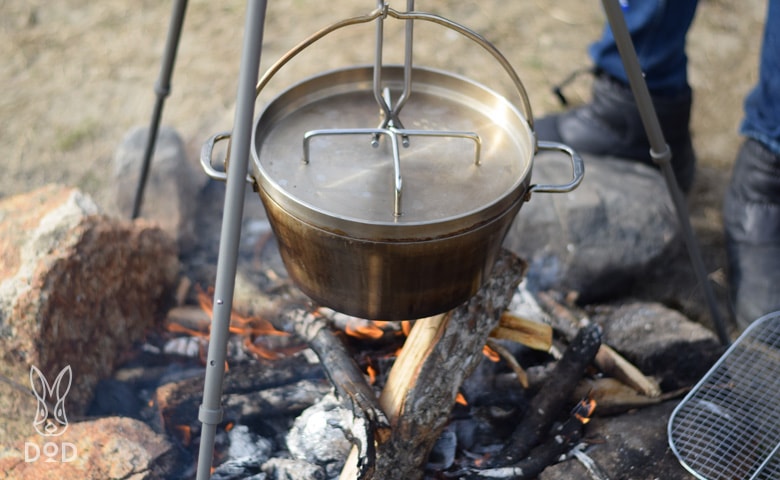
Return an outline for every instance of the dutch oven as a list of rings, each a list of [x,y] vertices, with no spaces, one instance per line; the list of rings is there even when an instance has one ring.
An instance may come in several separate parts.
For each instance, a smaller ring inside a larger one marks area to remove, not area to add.
[[[391,320],[416,319],[447,311],[469,299],[487,279],[506,235],[522,204],[535,192],[567,192],[579,185],[584,171],[581,158],[566,145],[536,141],[530,118],[504,97],[482,85],[456,74],[419,67],[381,66],[382,94],[387,100],[408,95],[401,117],[387,121],[387,112],[377,107],[375,66],[343,68],[315,76],[290,87],[268,103],[254,123],[251,172],[248,178],[260,195],[289,274],[298,287],[316,302],[338,311],[363,318]],[[539,150],[555,150],[570,155],[573,173],[571,182],[563,185],[531,185],[533,158]],[[225,178],[211,166],[214,143],[230,134],[218,134],[203,145],[202,164],[212,177]],[[410,72],[412,91],[405,90]]]

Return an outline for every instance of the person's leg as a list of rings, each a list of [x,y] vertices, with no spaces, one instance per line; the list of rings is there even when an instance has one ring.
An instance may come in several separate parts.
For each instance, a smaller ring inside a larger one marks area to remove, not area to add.
[[[628,0],[625,10],[625,18],[658,115],[665,138],[672,151],[672,165],[681,188],[687,192],[691,187],[695,166],[695,158],[689,132],[689,125],[692,94],[687,81],[687,58],[685,52],[685,38],[695,13],[697,0]],[[607,25],[601,39],[589,47],[597,71],[591,102],[563,113],[540,118],[535,125],[538,139],[564,142],[581,153],[619,157],[654,165],[650,155],[650,146],[632,93],[627,84],[626,75],[611,31]]]
[[[694,17],[698,0],[629,0],[624,10],[626,23],[649,89],[652,95],[671,97],[688,93],[690,89],[687,78],[686,35]],[[608,24],[604,29],[601,39],[591,45],[589,52],[596,68],[611,76],[627,86],[628,80],[611,30]]]
[[[727,252],[729,260],[729,276],[732,292],[732,299],[740,328],[744,328],[764,314],[780,309],[780,0],[769,0],[760,63],[758,83],[745,100],[745,116],[739,131],[747,137],[738,154],[724,202],[724,222]]]

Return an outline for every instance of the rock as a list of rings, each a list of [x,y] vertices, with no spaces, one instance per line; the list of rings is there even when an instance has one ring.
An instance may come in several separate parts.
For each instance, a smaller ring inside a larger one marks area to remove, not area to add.
[[[724,349],[715,334],[701,325],[693,322],[677,311],[657,303],[625,301],[620,303],[605,305],[595,308],[591,319],[602,326],[604,333],[604,341],[622,354],[646,374],[659,378],[662,389],[668,391],[690,386],[697,382],[723,353]]]
[[[681,245],[675,212],[663,179],[657,171],[634,162],[598,157],[585,157],[585,178],[576,190],[565,194],[536,194],[521,209],[505,241],[505,246],[529,261],[528,279],[535,289],[572,290],[578,292],[583,303],[612,299],[623,293],[652,266]],[[571,170],[566,157],[542,153],[535,158],[532,183],[565,183]]]
[[[547,468],[539,476],[539,480],[563,480],[597,478],[644,480],[686,480],[694,478],[679,463],[668,446],[666,431],[666,424],[677,402],[666,402],[659,405],[646,408],[616,417],[604,418],[593,418],[586,426],[584,438],[598,439],[588,444],[584,452],[593,462],[605,477],[593,477],[579,460],[573,458]]]
[[[181,251],[187,251],[195,241],[195,207],[197,194],[208,178],[188,160],[184,145],[175,129],[168,127],[160,127],[155,145],[155,151],[149,168],[140,216],[158,222],[166,232],[178,240]],[[148,135],[148,127],[137,127],[126,134],[114,155],[114,175],[116,207],[121,215],[128,218],[132,215],[133,206],[141,171]]]
[[[98,381],[108,376],[124,351],[162,320],[162,308],[178,277],[179,265],[175,242],[159,228],[144,221],[132,222],[100,215],[94,201],[77,190],[58,186],[48,186],[33,192],[0,200],[0,363],[0,375],[16,385],[10,388],[9,382],[0,383],[0,407],[9,419],[0,423],[0,442],[31,433],[37,404],[42,406],[31,393],[31,366],[38,368],[49,387],[53,387],[58,374],[70,365],[70,373],[59,382],[61,390],[48,392],[43,400],[56,404],[55,395],[65,398],[65,411],[72,419],[84,413]],[[42,391],[45,386],[36,373],[34,377]]]
[[[71,424],[60,437],[45,437],[35,434],[9,447],[0,447],[0,471],[5,474],[4,479],[45,480],[56,478],[62,480],[80,480],[118,478],[133,480],[161,480],[169,478],[176,460],[176,449],[163,437],[155,433],[145,424],[137,420],[119,417],[109,417],[92,421]]]

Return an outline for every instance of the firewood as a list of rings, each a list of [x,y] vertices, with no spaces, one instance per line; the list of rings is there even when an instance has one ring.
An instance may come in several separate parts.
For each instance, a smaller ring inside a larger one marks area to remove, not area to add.
[[[582,439],[583,423],[574,417],[571,417],[564,422],[558,425],[551,431],[547,441],[531,450],[525,458],[511,465],[484,469],[476,469],[472,468],[456,473],[459,479],[475,480],[503,478],[517,480],[529,480],[536,479],[543,470],[556,462],[559,457],[567,452]]]
[[[601,344],[601,329],[595,323],[582,328],[557,363],[552,374],[548,380],[531,400],[527,414],[514,432],[508,445],[497,455],[488,461],[486,466],[490,468],[511,465],[526,458],[531,450],[544,438],[559,413],[570,399],[572,392],[588,364],[592,362]]]
[[[292,328],[293,332],[307,343],[312,350],[317,354],[328,377],[335,389],[338,397],[347,403],[354,415],[353,426],[350,432],[345,432],[352,443],[360,449],[360,479],[374,470],[375,452],[375,439],[386,437],[386,431],[390,426],[385,414],[380,407],[375,394],[354,359],[350,356],[342,342],[330,331],[322,316],[305,308],[285,309],[281,320],[287,328]]]
[[[474,369],[482,357],[481,351],[490,333],[498,323],[525,271],[526,264],[508,251],[502,251],[488,282],[472,299],[448,313],[428,319],[416,321],[402,350],[391,371],[379,401],[392,424],[391,434],[386,441],[378,443],[376,469],[368,479],[422,479],[428,455],[447,422],[459,388],[463,381]],[[354,480],[357,476],[354,453],[347,462],[340,478],[344,480]]]
[[[529,385],[528,376],[527,374],[512,353],[492,338],[488,338],[487,345],[497,353],[498,353],[501,358],[504,359],[513,371],[518,380],[523,387],[527,389]]]
[[[551,326],[538,322],[523,318],[509,312],[504,312],[501,317],[499,324],[491,333],[491,337],[496,338],[510,340],[519,343],[536,350],[545,351],[549,351],[552,345],[553,331]]]
[[[616,378],[645,396],[655,397],[661,394],[661,388],[655,380],[645,375],[635,366],[608,345],[603,343],[596,357],[595,364],[603,373]],[[551,295],[541,292],[538,295],[539,300],[552,316],[564,323],[571,325],[580,325],[589,324],[590,320],[584,316],[580,319],[566,306],[556,301]]]

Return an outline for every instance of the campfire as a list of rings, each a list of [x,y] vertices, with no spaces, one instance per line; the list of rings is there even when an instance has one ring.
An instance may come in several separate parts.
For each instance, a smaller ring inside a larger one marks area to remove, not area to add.
[[[213,478],[244,478],[255,472],[277,472],[271,478],[314,478],[389,478],[385,472],[405,471],[403,478],[532,478],[576,449],[582,458],[583,427],[598,410],[599,397],[610,396],[597,383],[584,393],[575,387],[588,377],[622,381],[649,398],[659,399],[659,386],[601,342],[600,328],[582,319],[564,297],[550,292],[533,294],[518,285],[525,267],[522,261],[505,252],[491,281],[470,303],[443,315],[412,321],[370,321],[306,303],[300,294],[259,314],[233,311],[225,388],[226,415],[219,429]],[[202,392],[202,379],[196,376],[159,387],[150,404],[169,434],[195,459],[200,426],[196,414]],[[197,289],[197,305],[174,309],[169,316],[163,351],[202,364],[210,327],[211,297],[208,291]],[[603,400],[614,409],[621,399]],[[194,342],[198,347],[181,348]]]

